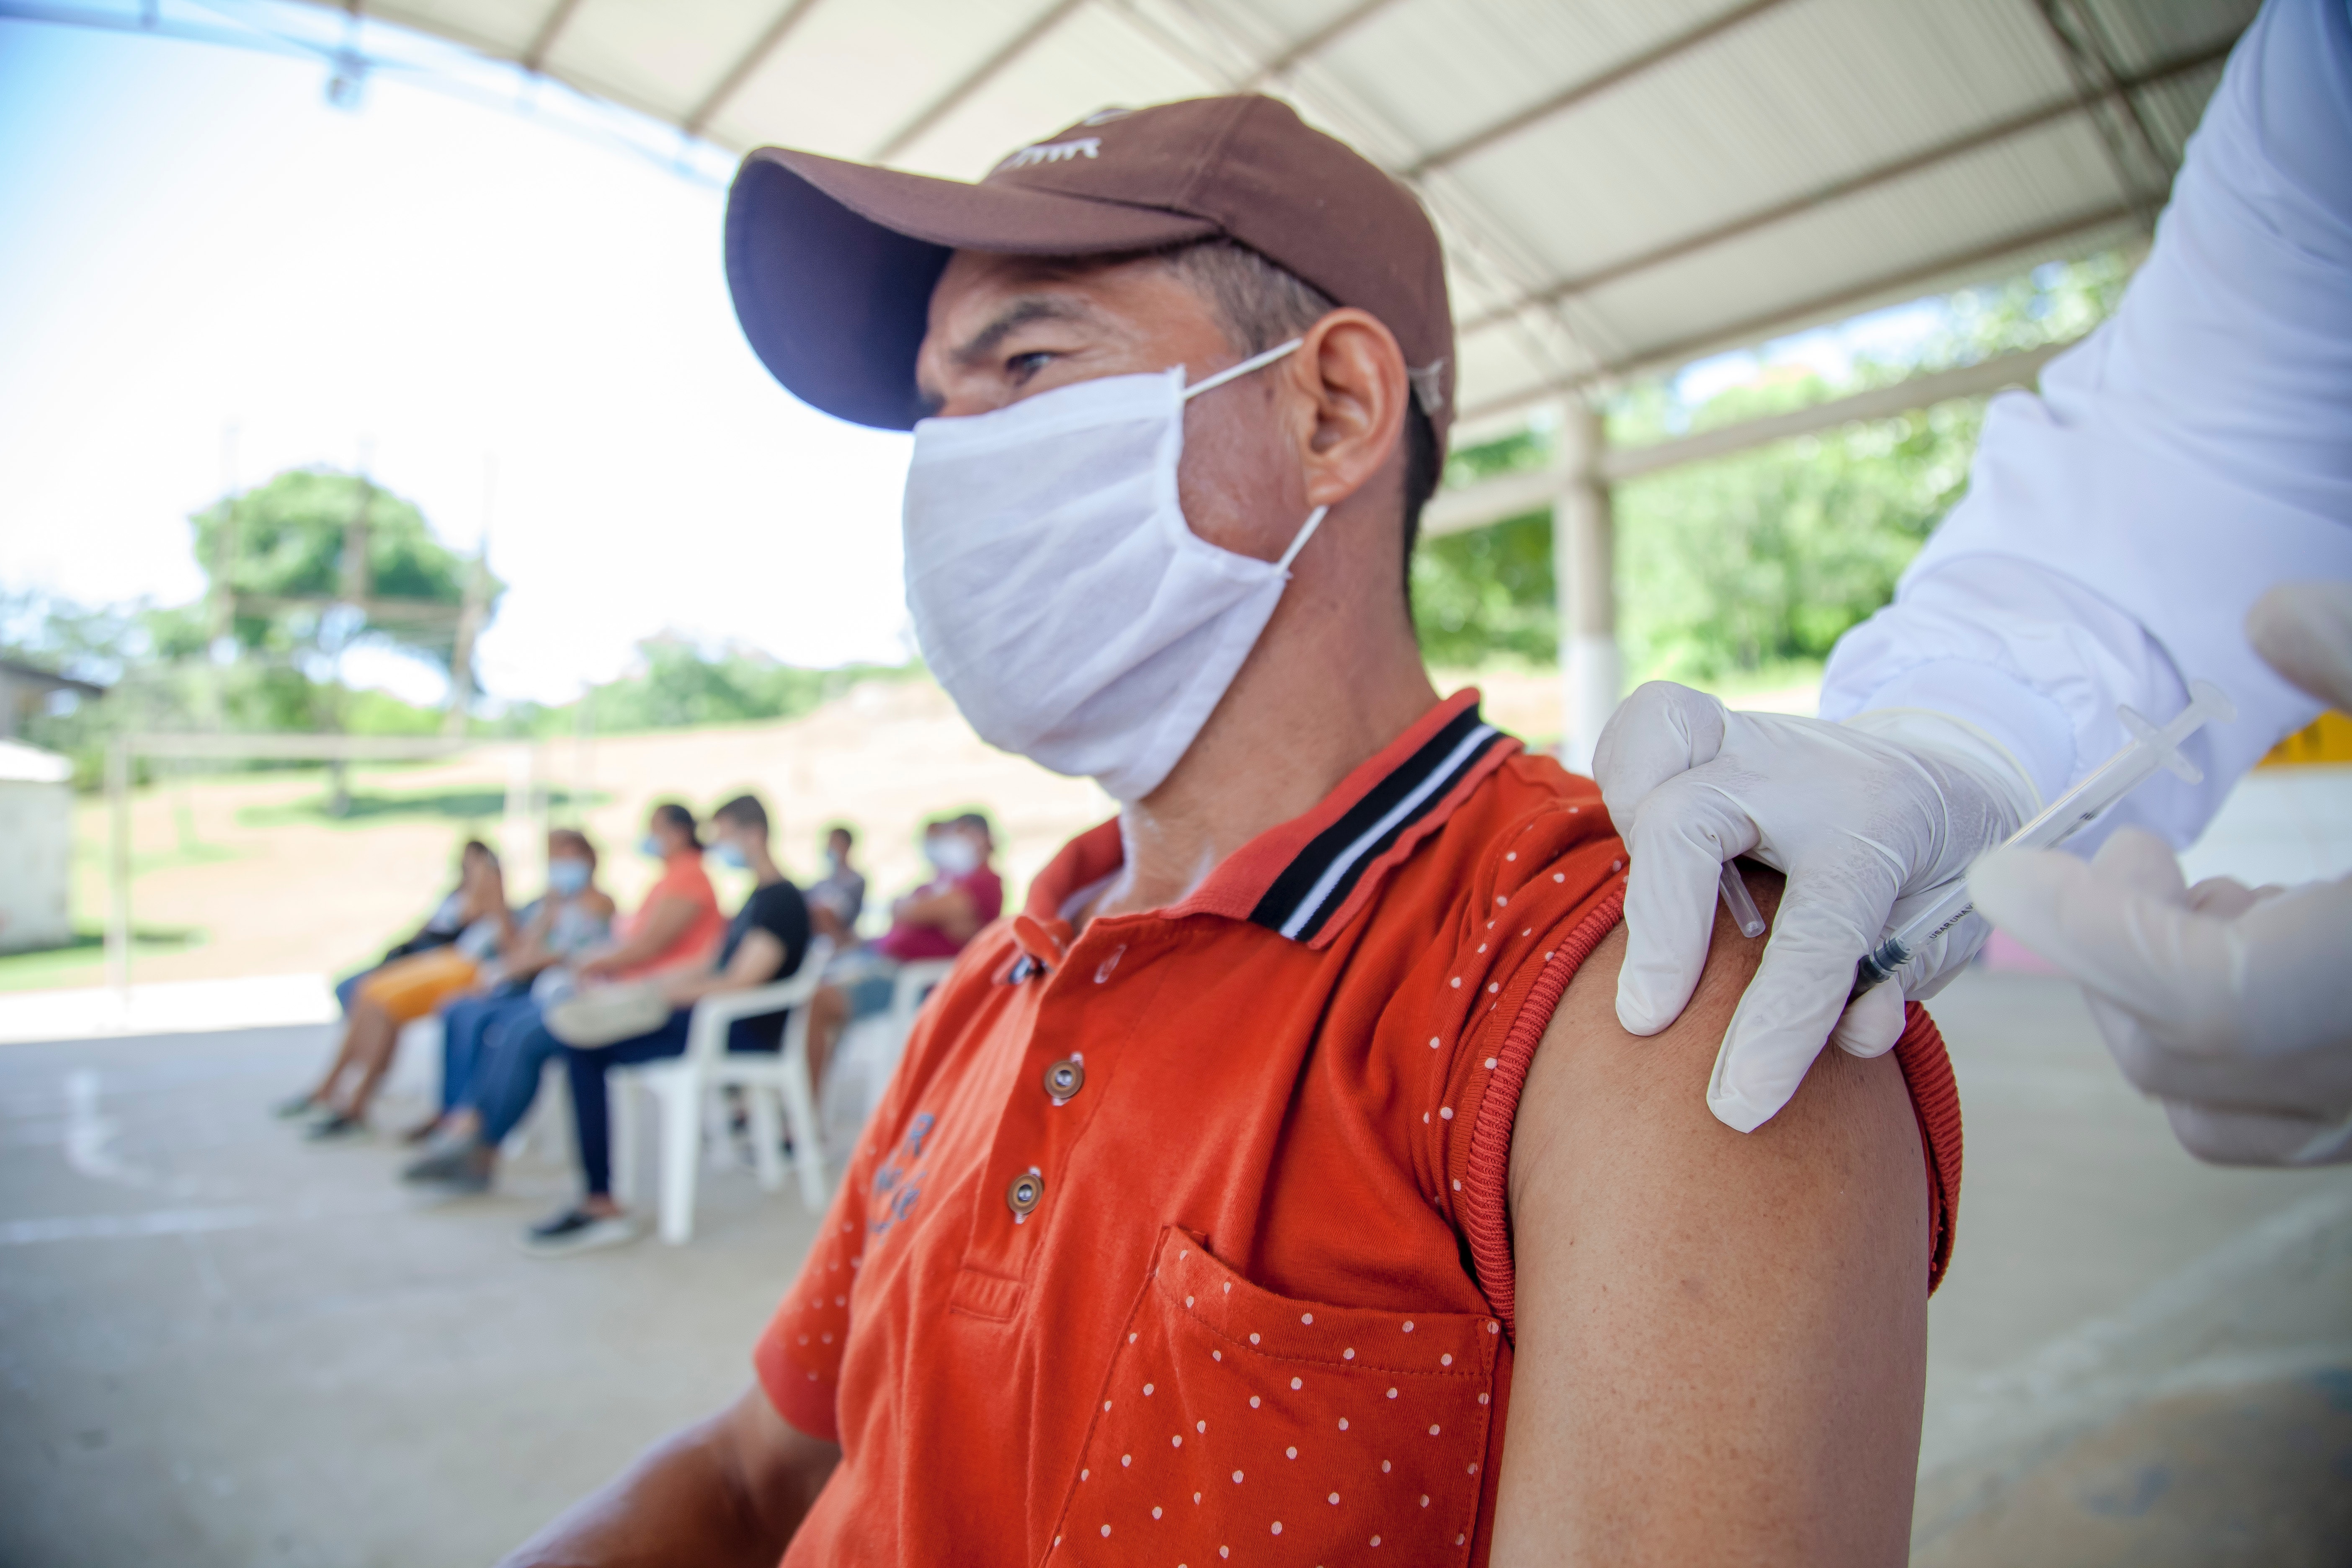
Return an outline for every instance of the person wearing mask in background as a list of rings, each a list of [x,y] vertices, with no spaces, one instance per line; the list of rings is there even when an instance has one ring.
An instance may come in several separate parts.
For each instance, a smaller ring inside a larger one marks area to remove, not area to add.
[[[640,849],[662,864],[662,874],[622,930],[621,940],[569,964],[546,968],[533,984],[528,1005],[484,1030],[463,1102],[445,1117],[435,1134],[444,1146],[411,1166],[403,1178],[438,1169],[438,1154],[482,1145],[494,1149],[528,1112],[539,1091],[542,1067],[562,1047],[543,1027],[544,1008],[583,987],[614,984],[699,968],[726,935],[727,924],[704,867],[695,817],[684,805],[669,801],[653,808]]]
[[[727,267],[740,320],[761,359],[799,397],[846,419],[915,431],[902,516],[908,605],[924,660],[982,740],[1103,784],[1119,814],[1068,844],[1034,879],[1023,910],[976,936],[924,1007],[800,1272],[752,1355],[756,1382],[736,1404],[671,1438],[508,1559],[520,1564],[1145,1562],[1360,1562],[1861,1564],[1903,1561],[1915,1489],[1928,1291],[1948,1256],[1960,1131],[1948,1058],[1924,1015],[1891,1056],[1816,1072],[1769,1134],[1742,1138],[1706,1115],[1699,1086],[1759,946],[1726,924],[1686,1021],[1649,1042],[1613,1019],[1625,855],[1593,786],[1486,724],[1474,689],[1439,698],[1416,647],[1406,586],[1415,526],[1442,471],[1455,351],[1438,235],[1410,189],[1274,99],[1244,94],[1092,114],[967,184],[774,148],[747,157],[729,198]]]
[[[1003,911],[1003,883],[991,863],[994,845],[987,817],[976,812],[927,825],[922,851],[936,873],[929,882],[893,901],[889,931],[835,966],[812,1003],[809,1055],[812,1081],[818,1081],[842,1031],[853,1022],[886,1012],[891,1004],[899,964],[954,957]]]
[[[856,942],[856,927],[864,908],[866,880],[851,864],[856,837],[848,826],[835,825],[827,833],[824,851],[825,875],[807,889],[806,896],[816,932],[833,942],[836,952],[845,952]]]
[[[366,1110],[393,1061],[402,1028],[474,984],[497,952],[514,946],[518,935],[497,857],[478,841],[469,841],[461,854],[460,931],[451,942],[392,960],[360,978],[336,1055],[315,1087],[281,1103],[276,1110],[283,1118],[320,1111],[306,1134],[316,1141],[344,1137],[364,1130]],[[360,1076],[339,1100],[339,1087],[353,1070]]]
[[[493,857],[487,845],[478,840],[468,840],[461,849],[458,883],[414,934],[387,950],[379,963],[341,979],[334,987],[338,1002],[347,1018],[355,1005],[358,988],[383,964],[451,943],[465,928],[468,881],[478,859]]]
[[[541,973],[582,955],[607,942],[615,909],[612,900],[594,884],[596,852],[583,833],[559,826],[547,834],[547,892],[516,916],[520,933],[515,945],[487,968],[469,993],[444,1003],[440,1008],[444,1034],[440,1106],[436,1115],[405,1136],[408,1142],[423,1142],[445,1127],[466,1100],[486,1035],[532,1015],[532,984]]]
[[[612,1197],[607,1074],[612,1068],[677,1056],[686,1047],[694,1005],[703,997],[754,988],[794,973],[808,951],[811,931],[806,902],[771,858],[767,812],[756,797],[743,795],[721,805],[710,817],[711,850],[723,863],[752,872],[754,888],[727,928],[722,943],[709,963],[630,984],[589,989],[551,1006],[541,1027],[562,1042],[570,1077],[576,1146],[581,1156],[584,1191],[582,1199],[525,1233],[525,1247],[535,1254],[553,1256],[614,1245],[634,1238],[637,1228]],[[487,1188],[494,1174],[496,1147],[508,1128],[490,1127],[482,1138],[412,1168],[411,1178],[477,1192]],[[730,1026],[728,1049],[772,1053],[779,1048],[786,1015],[779,1013],[735,1020]]]
[[[2247,769],[2342,693],[2346,580],[2352,580],[2352,10],[2344,0],[2269,0],[2235,46],[2188,151],[2149,252],[2110,319],[2042,370],[2039,393],[2008,392],[1990,403],[1965,495],[1904,574],[1894,604],[1840,639],[1826,670],[1819,721],[1728,710],[1712,697],[1660,681],[1636,690],[1602,731],[1594,771],[1633,856],[1618,1018],[1637,1035],[1673,1024],[1706,960],[1720,861],[1744,854],[1788,872],[1787,900],[1760,968],[1724,1035],[1706,1099],[1719,1120],[1742,1131],[1766,1123],[1789,1099],[1827,1041],[1864,1057],[1888,1047],[1903,1026],[1905,999],[1931,996],[1972,958],[1994,920],[2090,985],[2103,1032],[2128,1077],[2166,1101],[2178,1136],[2202,1158],[2260,1164],[2350,1160],[2352,936],[2340,886],[2272,899],[2184,882],[2171,851],[2193,841]],[[1978,889],[1970,866],[2130,741],[2119,704],[2161,725],[2187,706],[2190,679],[2212,681],[2235,703],[2235,721],[2208,724],[2183,747],[2201,782],[2158,773],[2062,850],[2003,854]],[[1981,911],[1921,949],[1895,977],[1847,1004],[1858,957],[1967,874]]]

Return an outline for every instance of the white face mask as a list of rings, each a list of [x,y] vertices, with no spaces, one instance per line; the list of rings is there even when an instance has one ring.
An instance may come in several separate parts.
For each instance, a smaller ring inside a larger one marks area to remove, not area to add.
[[[1195,535],[1181,514],[1177,484],[1187,400],[1296,350],[1297,339],[1186,387],[1182,371],[1106,377],[1055,389],[985,415],[919,422],[903,504],[908,602],[925,661],[982,739],[1066,774],[1095,776],[1116,799],[1133,802],[1157,787],[1192,743],[1269,620],[1294,561],[1328,509],[1315,508],[1280,560],[1269,563],[1218,548]]]

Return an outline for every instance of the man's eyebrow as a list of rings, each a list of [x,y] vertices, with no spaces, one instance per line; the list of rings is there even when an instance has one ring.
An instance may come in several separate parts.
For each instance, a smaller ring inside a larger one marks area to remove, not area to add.
[[[1066,295],[1044,294],[1020,297],[1012,301],[980,331],[951,353],[951,358],[961,366],[974,367],[992,355],[1008,335],[1031,322],[1048,320],[1075,321],[1093,320],[1096,313],[1087,303]]]

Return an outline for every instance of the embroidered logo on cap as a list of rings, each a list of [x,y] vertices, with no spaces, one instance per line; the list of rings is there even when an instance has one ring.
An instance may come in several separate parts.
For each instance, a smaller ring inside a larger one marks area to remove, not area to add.
[[[1099,156],[1100,138],[1087,137],[1055,142],[1034,144],[1017,151],[999,165],[999,172],[1024,167],[1033,164],[1070,161],[1081,156],[1093,160]]]

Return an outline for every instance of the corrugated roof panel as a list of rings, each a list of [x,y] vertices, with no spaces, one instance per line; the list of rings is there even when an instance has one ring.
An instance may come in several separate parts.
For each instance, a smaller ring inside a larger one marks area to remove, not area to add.
[[[2232,37],[2249,25],[2259,8],[2260,0],[2082,0],[2114,49],[2117,66],[2125,72],[2140,70],[2158,59],[2176,56],[2221,38]]]
[[[366,16],[453,39],[496,56],[511,58],[520,57],[539,36],[547,19],[555,12],[562,0],[399,0],[390,4],[368,4],[364,8]]]
[[[2223,73],[2223,63],[2218,62],[2135,93],[2143,119],[2160,146],[2177,164]]]
[[[1433,151],[1577,82],[1592,78],[1698,25],[1738,7],[1723,0],[1654,0],[1635,7],[1588,0],[1551,5],[1431,5],[1424,2],[1392,4],[1336,41],[1309,68],[1331,75],[1383,103],[1419,153]]]
[[[898,162],[909,168],[966,180],[982,177],[1002,157],[1108,106],[1131,107],[1214,93],[1223,88],[1187,61],[1173,57],[1119,11],[1090,5],[1075,12],[1008,68],[992,84],[910,145]]]
[[[1573,277],[1702,232],[1904,153],[1916,153],[2068,91],[2047,50],[2021,49],[2012,0],[1963,0],[1893,23],[1874,0],[1809,0],[1751,23],[1748,37],[1764,55],[1717,47],[1692,53],[1629,89],[1601,96],[1465,161],[1455,172],[1465,187],[1523,243],[1555,261],[1554,278]],[[1910,80],[1893,62],[1906,58],[1937,57],[1940,66],[1927,80]],[[1759,68],[1759,61],[1802,60],[1785,69]]]
[[[1777,311],[1865,289],[1877,279],[1904,277],[1950,258],[2111,211],[2124,200],[2095,134],[2078,118],[1839,204],[1812,210],[1781,225],[1595,289],[1581,301],[1611,331],[1612,362],[1638,361],[1765,321]]]
[[[774,0],[581,0],[552,41],[544,64],[551,73],[625,100],[669,106],[668,119],[678,120],[690,113],[773,19]]]
[[[1047,0],[895,0],[886,8],[847,0],[815,0],[780,48],[747,78],[717,121],[730,140],[744,145],[779,144],[857,160],[869,158],[927,105],[993,55],[1046,8]]]

